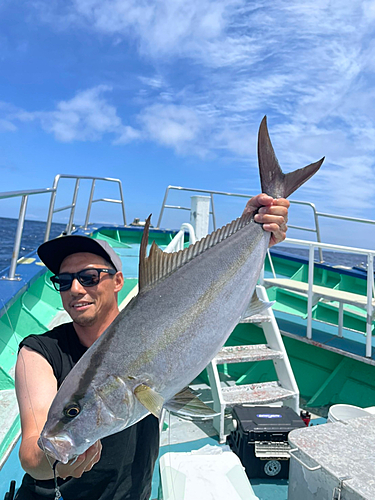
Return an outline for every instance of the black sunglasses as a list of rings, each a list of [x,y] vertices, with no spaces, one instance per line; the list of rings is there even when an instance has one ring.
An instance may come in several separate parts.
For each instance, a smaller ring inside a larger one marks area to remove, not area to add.
[[[115,275],[117,271],[113,269],[101,268],[87,268],[89,269],[84,269],[75,273],[62,273],[55,275],[50,278],[54,286],[57,291],[66,291],[70,289],[72,285],[74,279],[77,279],[82,286],[87,287],[91,287],[95,286],[99,283],[100,279],[100,273],[106,273],[110,275]]]

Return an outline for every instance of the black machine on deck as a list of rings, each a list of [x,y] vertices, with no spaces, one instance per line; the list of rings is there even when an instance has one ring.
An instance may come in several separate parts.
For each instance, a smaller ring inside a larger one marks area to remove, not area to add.
[[[240,459],[249,478],[258,478],[271,477],[279,479],[289,478],[289,454],[288,433],[294,429],[307,426],[301,417],[288,407],[274,407],[256,406],[250,407],[237,405],[233,407],[232,413],[236,429],[228,435],[227,442],[232,450]]]

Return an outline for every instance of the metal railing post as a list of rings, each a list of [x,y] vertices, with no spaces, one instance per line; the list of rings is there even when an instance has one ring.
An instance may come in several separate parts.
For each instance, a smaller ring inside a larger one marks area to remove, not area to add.
[[[87,228],[89,223],[89,219],[91,211],[92,202],[95,188],[95,179],[93,179],[92,182],[90,193],[87,210],[86,215],[86,217],[84,227]]]
[[[366,322],[366,357],[372,358],[372,319],[373,313],[372,298],[374,279],[374,258],[373,254],[368,254],[367,259],[367,265],[368,263],[367,272],[367,304],[366,311],[367,309]]]
[[[311,206],[313,210],[314,219],[315,223],[315,228],[317,241],[320,243],[321,241],[320,229],[319,224],[319,219],[318,214],[316,208],[314,204],[311,204]],[[324,261],[323,257],[323,253],[322,248],[319,247],[318,249],[320,262],[322,262]]]
[[[157,224],[157,228],[159,228],[161,223],[162,217],[163,215],[166,202],[169,192],[169,190],[171,186],[168,186],[166,189],[164,197],[162,204],[162,207],[159,216]]]
[[[215,213],[214,200],[213,193],[210,194],[211,198],[212,216],[213,226],[213,230],[215,231],[217,227],[216,226],[216,217]]]
[[[72,203],[70,208],[71,208],[69,220],[66,230],[67,234],[70,235],[72,230],[76,205],[76,201],[77,199],[80,181],[80,177],[76,179],[75,187],[73,195]]]
[[[59,184],[60,175],[56,175],[54,179],[53,187],[52,188],[53,190],[51,195],[49,208],[47,217],[45,234],[44,238],[44,242],[48,241],[49,239],[52,222],[56,197],[58,182]]]
[[[20,248],[22,235],[24,224],[25,218],[28,199],[28,195],[23,195],[21,201],[19,216],[16,233],[12,256],[10,268],[8,278],[9,276],[9,280],[15,280],[15,274]]]
[[[314,266],[314,245],[310,243],[309,250],[309,256],[308,279],[308,302],[307,306],[308,310],[307,325],[307,338],[310,339],[312,338],[312,314],[313,292]]]
[[[123,217],[123,221],[125,227],[127,225],[126,221],[126,217],[124,201],[123,195],[122,186],[121,182],[118,182],[119,189],[121,202],[122,211]]]

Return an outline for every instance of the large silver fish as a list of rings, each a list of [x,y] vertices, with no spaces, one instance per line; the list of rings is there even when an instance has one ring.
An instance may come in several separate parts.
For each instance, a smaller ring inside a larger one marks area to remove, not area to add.
[[[148,258],[146,252],[150,219],[146,224],[140,250],[139,277],[139,293],[118,316],[106,331],[87,351],[67,376],[50,407],[47,420],[39,440],[39,446],[64,463],[83,452],[97,440],[132,425],[151,412],[158,416],[163,406],[170,408],[182,407],[186,401],[179,393],[203,370],[223,345],[243,315],[252,296],[263,264],[270,237],[253,219],[253,214],[245,214],[186,249],[172,254],[163,253],[153,242]],[[320,167],[324,159],[286,175],[282,173],[271,144],[265,117],[259,129],[258,154],[262,191],[274,197],[287,197],[313,175]],[[189,415],[189,403],[185,409]]]

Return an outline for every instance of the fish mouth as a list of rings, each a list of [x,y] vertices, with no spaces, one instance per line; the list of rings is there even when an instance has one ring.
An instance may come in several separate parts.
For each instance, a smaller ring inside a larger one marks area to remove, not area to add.
[[[71,453],[73,447],[73,443],[69,436],[65,435],[63,436],[57,436],[49,438],[48,437],[40,436],[38,440],[38,445],[42,450],[44,452],[51,456],[56,460],[65,464],[72,458],[76,455]]]

